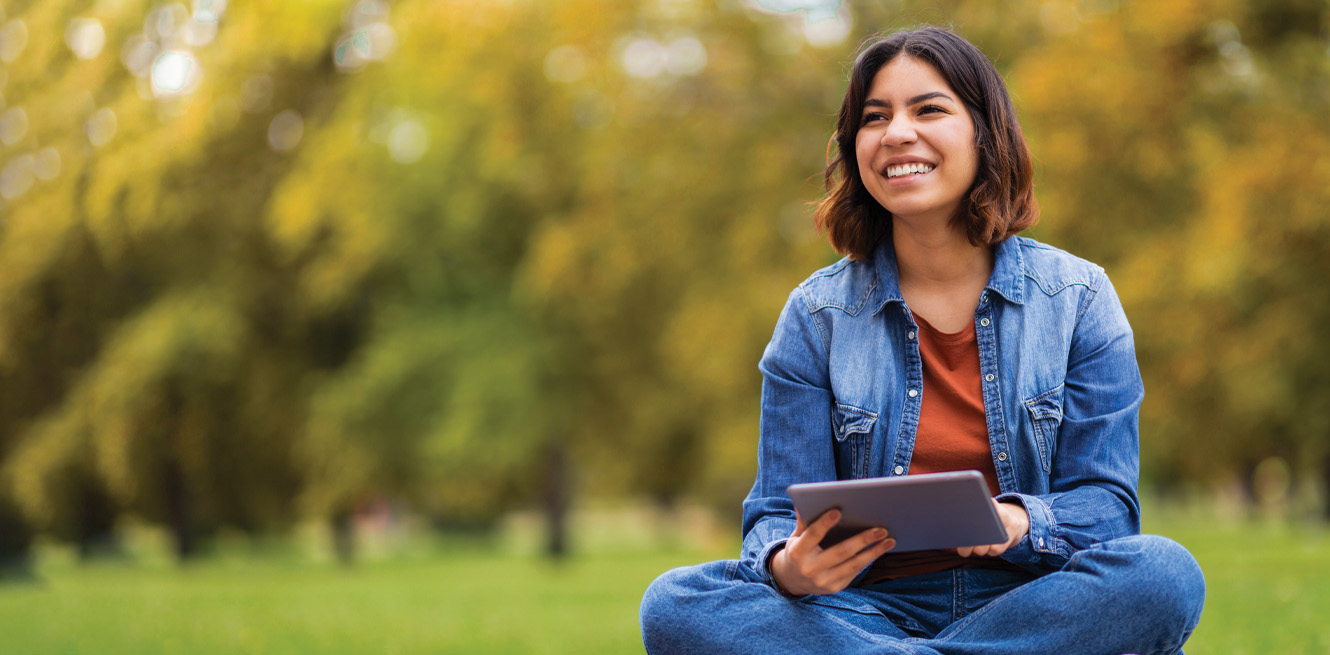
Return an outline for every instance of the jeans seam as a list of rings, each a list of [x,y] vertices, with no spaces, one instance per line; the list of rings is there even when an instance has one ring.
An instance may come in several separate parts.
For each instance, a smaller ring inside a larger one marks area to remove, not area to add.
[[[953,570],[953,595],[950,625],[963,618],[965,605],[965,591],[964,568],[957,568]]]
[[[1031,588],[1046,578],[1040,577],[1021,584],[986,603],[981,607],[945,627],[942,631],[951,631],[947,636],[935,636],[934,640],[940,642],[952,642],[955,634],[962,631],[978,617],[991,607],[1011,595]]]

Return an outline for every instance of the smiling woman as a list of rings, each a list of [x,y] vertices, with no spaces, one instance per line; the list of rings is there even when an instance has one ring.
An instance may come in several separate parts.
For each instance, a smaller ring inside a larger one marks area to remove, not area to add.
[[[1102,267],[1016,234],[1037,221],[1030,156],[1005,87],[991,63],[971,44],[948,30],[925,28],[871,41],[855,61],[836,127],[837,156],[825,172],[829,191],[816,216],[844,260],[816,272],[791,293],[760,364],[763,380],[757,478],[744,506],[742,559],[675,569],[654,581],[640,608],[644,641],[649,653],[905,653],[923,655],[986,653],[1177,653],[1197,623],[1204,597],[1204,577],[1191,554],[1172,540],[1140,534],[1137,417],[1143,394],[1130,325]],[[794,483],[975,470],[986,483],[1007,538],[999,543],[895,554],[894,537],[879,525],[833,544],[822,540],[841,519],[836,508],[814,517],[796,514],[786,489]]]
[[[855,146],[862,181],[869,194],[897,220],[931,221],[946,225],[960,215],[961,203],[976,174],[977,149],[974,139],[974,124],[948,84],[933,67],[914,58],[900,56],[878,71],[870,88]]]
[[[885,96],[895,89],[905,98],[903,108],[906,126],[922,127],[941,123],[946,134],[962,137],[966,129],[952,127],[964,121],[971,127],[969,152],[975,158],[972,176],[954,175],[966,181],[962,195],[968,205],[950,219],[964,225],[971,244],[993,244],[1034,225],[1038,219],[1038,206],[1034,196],[1032,160],[1004,82],[975,46],[948,32],[922,30],[911,39],[887,38],[862,51],[855,62],[838,119],[835,139],[839,153],[828,165],[824,175],[830,192],[818,208],[817,223],[838,250],[854,259],[867,259],[890,225],[892,213],[885,206],[882,196],[869,191],[870,177],[860,176],[861,166],[880,175],[863,156],[887,150],[885,157],[936,165],[918,152],[934,147],[932,143],[913,144],[897,120],[895,129],[903,133],[884,134],[893,117],[891,99]],[[908,93],[902,84],[913,84],[919,89]],[[937,128],[926,128],[925,136],[939,132]],[[897,140],[884,145],[882,139],[889,137]],[[987,66],[973,66],[977,58]],[[862,140],[877,137],[876,144]]]

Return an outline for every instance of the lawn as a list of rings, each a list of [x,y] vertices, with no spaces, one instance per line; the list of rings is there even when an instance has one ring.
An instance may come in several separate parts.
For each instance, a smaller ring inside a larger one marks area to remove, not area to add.
[[[117,563],[78,565],[67,556],[49,555],[43,559],[39,584],[0,586],[0,654],[82,654],[341,653],[361,655],[372,653],[641,653],[636,616],[641,593],[655,575],[674,566],[730,555],[729,547],[660,549],[600,544],[556,567],[519,549],[435,544],[398,556],[374,559],[350,569],[289,553],[216,556],[182,570],[151,558],[130,558]],[[1330,653],[1330,537],[1323,528],[1251,523],[1216,524],[1195,519],[1168,519],[1145,527],[1183,542],[1198,556],[1210,588],[1203,621],[1187,647],[1189,655]]]

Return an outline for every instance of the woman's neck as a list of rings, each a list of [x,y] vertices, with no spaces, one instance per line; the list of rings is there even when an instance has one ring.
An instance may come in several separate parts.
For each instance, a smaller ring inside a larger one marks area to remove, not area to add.
[[[993,253],[991,248],[971,245],[962,226],[944,225],[915,226],[894,220],[892,229],[893,239],[901,285],[921,290],[944,289],[959,287],[963,288],[986,284],[993,267]]]

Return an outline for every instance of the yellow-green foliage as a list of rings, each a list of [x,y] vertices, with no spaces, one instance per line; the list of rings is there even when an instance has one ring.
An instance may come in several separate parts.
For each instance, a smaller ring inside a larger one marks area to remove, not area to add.
[[[0,150],[6,195],[0,209],[0,496],[13,497],[34,526],[78,525],[78,496],[90,488],[113,499],[116,510],[166,522],[183,492],[199,527],[285,525],[298,516],[338,514],[379,493],[402,498],[443,519],[483,520],[539,492],[545,455],[571,452],[584,493],[645,493],[666,500],[691,492],[731,507],[752,477],[759,381],[755,366],[788,289],[835,256],[813,231],[810,218],[853,45],[871,33],[925,21],[949,23],[976,42],[1006,75],[1035,155],[1043,221],[1033,234],[1106,266],[1133,322],[1148,394],[1141,425],[1146,479],[1161,486],[1215,484],[1275,455],[1295,463],[1295,477],[1306,477],[1330,456],[1329,353],[1319,336],[1330,317],[1330,297],[1320,288],[1330,266],[1329,8],[1306,2],[1189,1],[847,2],[839,11],[850,27],[841,41],[815,45],[800,14],[763,14],[751,3],[692,0],[638,3],[417,0],[390,2],[229,2],[209,43],[162,37],[162,47],[193,51],[202,74],[189,94],[160,98],[123,63],[148,24],[195,8],[126,1],[7,3],[1,22],[22,21],[29,40],[0,73],[0,112],[22,108],[28,127]],[[106,47],[86,61],[63,42],[73,18],[99,19]],[[680,49],[631,75],[630,47]],[[57,175],[23,175],[48,149],[59,154]],[[338,69],[339,58],[366,52],[384,57]]]

